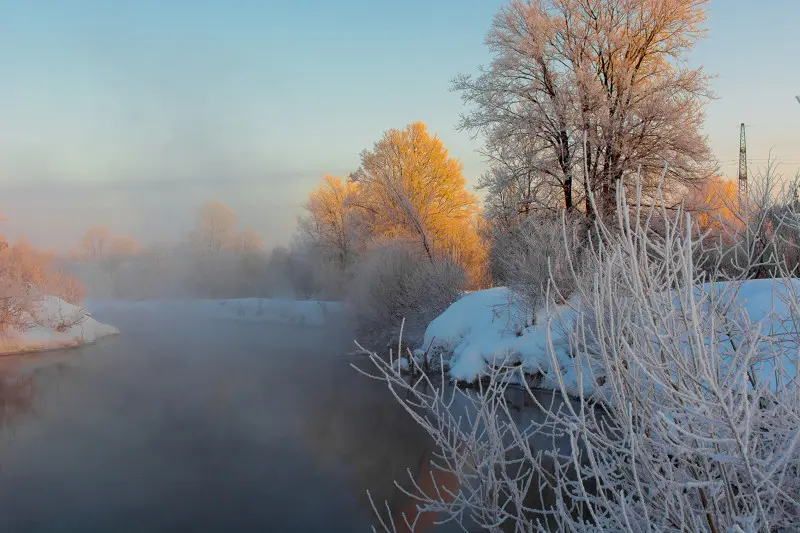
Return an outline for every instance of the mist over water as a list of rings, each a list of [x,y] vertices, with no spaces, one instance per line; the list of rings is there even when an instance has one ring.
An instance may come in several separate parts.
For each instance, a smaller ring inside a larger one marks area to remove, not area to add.
[[[211,199],[221,200],[238,214],[240,225],[256,230],[267,248],[288,243],[295,228],[296,216],[300,214],[306,191],[317,178],[301,179],[296,175],[274,176],[266,172],[264,176],[236,178],[232,177],[184,180],[155,180],[146,178],[120,183],[68,183],[48,182],[24,184],[0,184],[0,214],[5,219],[0,224],[0,233],[10,240],[25,239],[37,247],[65,253],[74,248],[88,228],[99,225],[107,227],[114,233],[129,235],[144,245],[169,244],[185,241],[195,222],[199,206]]]
[[[101,532],[152,531],[366,531],[373,517],[364,492],[369,488],[378,502],[388,500],[395,509],[406,502],[392,487],[393,480],[419,468],[430,441],[394,401],[382,385],[355,373],[348,363],[364,361],[344,355],[352,350],[351,337],[344,327],[314,328],[206,320],[199,313],[180,312],[151,303],[133,304],[118,303],[92,304],[95,318],[118,325],[124,334],[73,351],[30,358],[16,370],[33,380],[33,399],[30,412],[17,418],[13,426],[4,428],[0,440],[0,529],[9,533],[59,531]]]

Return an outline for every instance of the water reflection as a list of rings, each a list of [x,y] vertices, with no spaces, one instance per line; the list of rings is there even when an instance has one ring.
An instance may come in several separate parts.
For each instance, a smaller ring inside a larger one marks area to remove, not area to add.
[[[6,370],[0,370],[0,430],[12,427],[19,419],[23,415],[30,412],[33,408],[33,379],[29,376],[25,376],[15,375],[12,371]]]
[[[400,517],[403,512],[410,516],[416,512],[414,501],[396,487],[395,480],[405,486],[410,486],[409,475],[425,480],[429,478],[429,460],[432,439],[412,419],[394,399],[383,384],[353,373],[348,363],[364,364],[363,359],[343,358],[342,364],[329,382],[321,386],[310,398],[319,403],[305,427],[307,438],[316,460],[327,469],[339,469],[345,464],[348,470],[344,476],[351,491],[358,494],[359,503],[373,521],[373,512],[366,490],[382,511],[385,503],[390,508],[386,511],[398,525],[398,531],[402,531]],[[431,524],[415,529],[420,533],[432,530],[432,516]]]
[[[377,502],[389,501],[393,511],[408,509],[408,499],[399,495],[392,481],[407,479],[406,467],[415,474],[423,469],[430,440],[381,385],[353,372],[344,353],[352,347],[350,334],[339,327],[328,330],[257,324],[203,322],[202,317],[175,312],[156,314],[142,306],[98,308],[94,315],[123,329],[123,335],[62,354],[66,367],[51,362],[9,377],[8,413],[18,413],[14,432],[0,444],[0,531],[12,533],[63,531],[98,532],[227,531],[369,531],[374,518],[365,490],[370,489]]]
[[[560,530],[551,513],[559,503],[551,484],[556,465],[551,453],[556,452],[563,458],[567,458],[572,448],[571,440],[566,434],[543,429],[531,434],[527,444],[534,452],[538,450],[547,451],[540,459],[537,467],[527,461],[522,449],[512,442],[512,435],[507,435],[503,441],[507,459],[521,462],[517,465],[530,475],[530,491],[521,499],[529,518],[538,522],[541,527],[554,531]],[[545,390],[534,390],[530,392],[512,386],[505,389],[503,400],[506,404],[511,422],[520,428],[549,428],[549,418],[554,413],[567,409],[566,400],[558,393]],[[427,499],[450,504],[459,493],[459,481],[456,475],[440,467],[445,464],[443,459],[428,449],[418,469],[414,471],[413,481],[405,480],[404,486],[414,493],[423,495]],[[413,531],[407,524],[415,524],[414,532],[441,530],[437,523],[445,518],[431,513],[420,514],[416,500],[408,500],[404,505],[393,509],[391,523],[398,532]],[[441,396],[449,406],[449,412],[463,424],[460,430],[469,433],[474,429],[469,421],[476,420],[475,404],[466,398],[476,392],[471,390],[454,391],[450,384],[436,383],[434,387],[439,389]],[[483,529],[471,521],[468,508],[466,513],[459,513],[458,519],[468,531]],[[576,473],[570,460],[566,464],[560,463],[558,469],[574,481]],[[509,520],[502,524],[491,523],[502,531],[516,531],[516,525]],[[472,465],[474,460],[486,466],[481,457],[467,454],[466,458]],[[595,485],[589,480],[583,480],[584,487],[592,493]],[[419,387],[420,391],[431,392],[424,381]],[[581,408],[577,400],[571,400],[573,410]],[[453,530],[463,530],[452,524]],[[513,508],[508,508],[508,512],[514,513]],[[467,493],[477,489],[473,486]],[[584,520],[591,520],[587,514]],[[499,411],[496,416],[504,416]]]

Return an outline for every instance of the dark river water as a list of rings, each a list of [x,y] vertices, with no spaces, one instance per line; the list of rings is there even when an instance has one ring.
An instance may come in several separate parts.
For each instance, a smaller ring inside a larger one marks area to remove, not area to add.
[[[82,348],[3,361],[2,372],[28,380],[5,393],[0,434],[0,532],[230,532],[243,531],[308,532],[369,531],[374,518],[365,493],[368,488],[375,499],[397,510],[408,503],[392,486],[393,479],[407,479],[406,467],[416,472],[423,462],[430,440],[390,396],[384,385],[357,374],[348,363],[365,360],[344,355],[354,349],[351,335],[341,327],[322,328],[220,320],[151,305],[94,304],[95,318],[121,328],[122,334]]]

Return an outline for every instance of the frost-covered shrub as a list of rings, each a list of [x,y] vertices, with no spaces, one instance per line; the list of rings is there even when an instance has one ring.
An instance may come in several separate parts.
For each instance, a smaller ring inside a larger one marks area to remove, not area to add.
[[[700,233],[705,233],[702,243],[697,250],[697,266],[707,271],[712,277],[720,273],[724,278],[741,277],[761,279],[780,277],[782,264],[794,273],[800,272],[800,232],[796,231],[800,223],[800,201],[799,197],[800,175],[792,179],[786,179],[777,172],[777,164],[770,162],[750,178],[745,190],[731,189],[724,194],[701,199],[709,202],[710,206],[706,206],[690,196],[685,203],[695,216],[695,229]]]
[[[446,259],[433,260],[411,247],[399,242],[393,242],[376,248],[367,254],[356,268],[347,299],[347,306],[355,323],[359,340],[376,346],[391,341],[398,336],[401,323],[405,320],[405,340],[412,342],[419,341],[427,324],[457,299],[463,290],[466,282],[463,270],[456,264]]]
[[[565,324],[574,358],[570,368],[558,365],[553,344],[547,350],[553,360],[555,395],[547,398],[529,388],[519,368],[498,363],[474,390],[449,392],[427,375],[410,384],[393,363],[374,354],[370,357],[398,400],[436,442],[439,452],[434,467],[457,476],[458,482],[452,493],[421,493],[417,480],[409,491],[423,510],[440,513],[441,519],[473,524],[490,531],[765,532],[794,530],[800,522],[800,286],[780,258],[771,263],[777,279],[741,284],[764,258],[759,252],[738,257],[737,275],[724,279],[725,269],[715,268],[715,283],[709,283],[708,271],[696,268],[697,250],[703,244],[683,211],[658,208],[659,214],[627,204],[620,194],[616,221],[608,225],[600,224],[586,260],[590,276],[576,281],[573,301],[575,321]],[[514,411],[509,402],[512,384],[535,410],[525,417]],[[563,379],[568,372],[577,375],[578,388],[567,388]],[[549,294],[548,306],[562,300]],[[384,520],[386,530],[395,530],[391,522]],[[740,295],[744,287],[756,292]]]
[[[78,303],[83,298],[84,288],[78,280],[59,271],[53,264],[53,255],[39,251],[24,242],[10,244],[0,239],[0,335],[7,333],[9,329],[24,330],[33,324],[40,299],[43,294],[56,296],[72,303]]]
[[[52,269],[43,281],[41,289],[45,293],[54,296],[74,305],[80,305],[84,298],[86,291],[85,286],[76,278],[59,270]]]
[[[270,255],[265,273],[270,296],[292,297],[299,299],[310,299],[320,292],[315,279],[315,261],[307,249],[303,248],[292,250],[282,247],[276,247]]]
[[[580,220],[558,216],[530,215],[509,228],[496,227],[492,230],[490,259],[494,278],[497,283],[511,288],[524,299],[524,304],[533,312],[543,307],[548,284],[552,283],[557,287],[561,295],[568,297],[574,289],[575,280],[568,258],[572,258],[574,266],[579,269],[581,264],[580,258],[585,224]]]
[[[18,330],[23,330],[31,325],[31,319],[38,297],[33,289],[29,286],[14,283],[7,279],[0,278],[0,337],[5,336],[11,329]]]

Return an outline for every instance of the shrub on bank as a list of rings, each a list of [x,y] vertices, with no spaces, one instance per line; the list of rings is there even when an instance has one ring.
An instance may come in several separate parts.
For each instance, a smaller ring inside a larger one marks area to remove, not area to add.
[[[38,304],[44,294],[52,295],[74,304],[79,303],[84,295],[83,285],[76,279],[59,271],[53,264],[53,254],[36,250],[24,241],[12,244],[0,239],[0,334],[6,334],[10,329],[25,330],[34,323]]]
[[[774,246],[774,233],[747,236],[748,241],[762,240],[762,247],[721,249],[715,263],[697,268],[704,237],[692,230],[692,222],[680,209],[669,214],[660,198],[659,213],[628,204],[620,194],[616,221],[597,225],[598,240],[588,249],[587,270],[592,274],[575,280],[574,319],[565,330],[573,363],[562,371],[552,332],[542,354],[551,358],[553,396],[545,396],[531,388],[515,358],[498,356],[474,389],[450,392],[428,375],[410,382],[397,364],[373,353],[371,358],[397,399],[433,438],[439,451],[432,468],[457,477],[454,494],[422,492],[417,483],[409,490],[423,511],[492,531],[684,531],[727,532],[791,531],[800,521],[800,286],[783,258],[762,253]],[[781,219],[787,230],[800,231],[799,217],[794,213]],[[516,411],[511,386],[529,407],[528,413]],[[764,265],[775,280],[748,281]],[[550,292],[546,302],[550,309],[564,299]],[[732,262],[728,254],[735,254],[735,269],[722,268]],[[597,386],[592,390],[580,388],[585,380]]]
[[[446,259],[432,261],[412,247],[398,241],[382,245],[370,251],[357,265],[346,302],[349,312],[355,323],[359,340],[375,346],[382,346],[387,342],[398,337],[401,324],[405,318],[404,341],[409,342],[420,341],[427,324],[442,312],[459,297],[465,286],[466,281],[463,270],[456,264]]]

